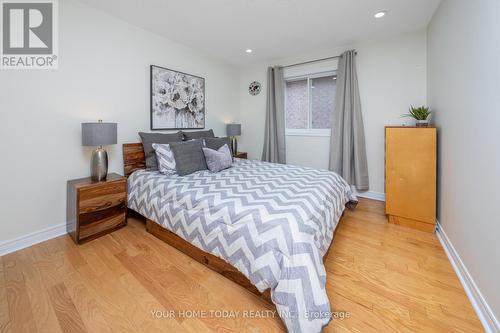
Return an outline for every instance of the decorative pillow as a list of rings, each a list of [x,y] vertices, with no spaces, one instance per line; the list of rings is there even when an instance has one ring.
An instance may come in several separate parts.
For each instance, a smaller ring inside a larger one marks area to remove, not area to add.
[[[207,169],[207,165],[205,159],[202,148],[203,148],[203,140],[192,140],[188,141],[176,143],[171,143],[170,148],[173,153],[176,165],[176,170],[178,175],[182,176],[190,174],[194,172]]]
[[[158,170],[156,155],[155,151],[152,146],[153,143],[162,144],[168,144],[174,142],[181,142],[184,137],[180,131],[172,134],[154,133],[149,133],[139,132],[143,145],[145,156],[146,169],[155,171]]]
[[[203,131],[186,132],[182,131],[182,132],[184,139],[184,140],[188,140],[206,138],[213,138],[215,137],[214,133],[212,129]]]
[[[230,141],[229,137],[223,137],[221,138],[204,138],[205,143],[205,147],[215,150],[217,150],[226,144],[229,148],[230,146]]]
[[[232,157],[231,152],[227,144],[225,144],[217,150],[215,150],[208,148],[203,148],[203,152],[205,156],[207,166],[210,171],[215,173],[228,168],[232,166]]]
[[[153,143],[152,146],[155,151],[158,165],[158,170],[162,173],[166,175],[172,175],[176,174],[176,165],[174,157],[169,144],[161,144]]]

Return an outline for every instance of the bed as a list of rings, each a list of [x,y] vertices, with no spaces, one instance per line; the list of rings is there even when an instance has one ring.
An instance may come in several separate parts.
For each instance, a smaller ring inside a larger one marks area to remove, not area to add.
[[[330,171],[256,161],[236,159],[232,167],[217,173],[201,171],[185,176],[166,176],[156,172],[144,170],[144,154],[141,144],[124,144],[124,159],[125,173],[128,178],[128,207],[145,217],[147,230],[159,238],[275,305],[278,313],[290,332],[319,332],[331,319],[331,312],[326,289],[326,272],[322,261],[332,242],[334,232],[346,205],[353,205],[357,202],[348,184],[338,175]]]

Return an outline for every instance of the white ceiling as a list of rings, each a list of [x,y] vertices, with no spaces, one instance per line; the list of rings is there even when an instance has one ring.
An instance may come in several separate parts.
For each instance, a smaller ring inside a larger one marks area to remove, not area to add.
[[[91,6],[97,8],[137,26],[164,36],[169,39],[191,47],[204,53],[238,65],[243,65],[270,60],[290,57],[354,43],[363,40],[387,36],[416,30],[426,27],[441,0],[80,0]],[[373,14],[380,10],[387,10],[388,14],[383,19],[374,19]],[[248,54],[244,52],[250,47],[254,53]]]

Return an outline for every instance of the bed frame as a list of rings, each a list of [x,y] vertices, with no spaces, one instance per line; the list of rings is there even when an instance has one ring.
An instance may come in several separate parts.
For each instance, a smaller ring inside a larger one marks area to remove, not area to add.
[[[153,235],[185,254],[209,268],[217,272],[232,281],[238,284],[259,297],[273,307],[275,307],[271,300],[270,288],[262,293],[240,272],[230,264],[222,259],[204,251],[198,248],[174,233],[162,227],[157,223],[149,219],[134,211],[131,211],[132,215],[139,216],[146,220],[146,230]],[[142,143],[123,144],[124,175],[128,178],[134,171],[138,170],[145,169],[145,155]],[[324,261],[327,256],[331,247],[330,243],[330,247],[327,251],[323,259]],[[336,227],[334,234],[335,235],[337,229]]]
[[[240,272],[230,264],[222,259],[200,249],[180,237],[174,233],[162,227],[157,223],[144,217],[146,221],[146,230],[153,235],[202,264],[245,288],[259,297],[272,306],[274,306],[271,300],[270,290],[269,289],[262,293]],[[137,170],[145,169],[145,156],[142,143],[131,143],[129,144],[123,144],[124,176],[128,177],[133,172]],[[138,214],[136,211],[134,215]]]

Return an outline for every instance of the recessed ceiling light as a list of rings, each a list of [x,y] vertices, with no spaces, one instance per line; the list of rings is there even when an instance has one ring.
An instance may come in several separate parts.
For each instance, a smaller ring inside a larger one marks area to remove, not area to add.
[[[385,16],[387,12],[385,11],[380,11],[374,14],[375,19],[376,18],[381,18]]]
[[[252,53],[252,49],[246,49],[245,52],[248,53]]]

